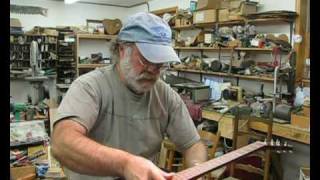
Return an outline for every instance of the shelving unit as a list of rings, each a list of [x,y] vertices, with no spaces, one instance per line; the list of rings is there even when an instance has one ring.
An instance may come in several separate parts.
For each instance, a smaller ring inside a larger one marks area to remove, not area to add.
[[[57,36],[48,35],[34,34],[10,34],[10,59],[11,69],[14,70],[20,70],[29,69],[30,67],[30,45],[33,40],[37,41],[39,49],[39,58],[41,61],[41,65],[42,69],[51,69],[51,68],[55,69],[57,65]]]
[[[198,74],[200,75],[200,79],[202,79],[202,75],[213,75],[223,77],[227,77],[236,78],[238,83],[239,79],[254,80],[256,80],[268,82],[273,82],[273,78],[272,77],[260,76],[254,75],[256,76],[251,75],[247,75],[231,74],[222,72],[218,72],[206,71],[201,70],[183,69],[170,69],[176,71],[179,73],[180,72],[193,73]]]
[[[116,39],[117,36],[115,35],[94,34],[77,34],[76,37],[76,56],[77,60],[76,65],[77,76],[88,72],[98,67],[102,67],[109,64],[81,64],[79,63],[80,53],[80,41],[81,39],[94,40],[99,40],[110,41]],[[106,49],[108,48],[107,46]]]
[[[59,32],[58,45],[58,55],[59,61],[58,59],[57,78],[57,84],[70,84],[76,77],[76,72],[75,63],[76,65],[75,56],[75,35],[73,31],[71,30],[65,30],[61,29],[63,30],[58,30]]]
[[[221,48],[205,47],[174,47],[175,50],[197,50],[214,51],[220,51],[218,50],[225,51],[230,51],[233,49],[231,48]],[[271,52],[272,50],[273,49],[261,48],[235,48],[235,50],[240,51],[248,51],[265,52]]]
[[[194,24],[186,26],[176,26],[171,28],[179,33],[183,30],[188,30],[201,29],[203,30],[207,28],[213,28],[217,29],[220,26],[240,25],[253,24],[255,25],[262,24],[289,23],[290,27],[290,41],[292,36],[294,19],[284,18],[278,18],[256,19],[245,19],[241,20],[209,23],[201,24]],[[202,75],[212,75],[216,76],[236,78],[237,80],[237,84],[239,83],[239,79],[253,80],[258,81],[272,82],[274,81],[272,77],[244,75],[224,73],[225,72],[217,72],[197,70],[185,69],[171,69],[177,71],[179,76],[179,72],[187,73],[200,74],[200,81],[202,81]],[[219,53],[219,61],[220,59],[220,52],[232,52],[232,48],[228,48],[220,47],[222,48],[204,47],[179,47],[177,46],[173,48],[177,51],[179,57],[181,52],[186,51],[196,51],[200,52],[202,57],[204,52],[215,52]],[[249,53],[253,53],[266,54],[272,53],[272,48],[245,48],[239,47],[234,49],[236,52],[245,51]],[[283,52],[279,53],[283,55]]]

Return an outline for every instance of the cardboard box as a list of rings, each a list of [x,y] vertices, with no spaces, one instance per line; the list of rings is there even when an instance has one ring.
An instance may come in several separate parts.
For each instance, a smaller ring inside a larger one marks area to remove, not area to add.
[[[219,9],[218,12],[218,21],[220,22],[229,21],[229,9]]]
[[[210,10],[206,10],[194,12],[193,17],[193,22],[194,24],[201,23],[213,23],[217,21],[217,16],[216,12],[218,12],[214,9],[208,9]]]
[[[175,21],[175,27],[180,27],[182,25],[181,22],[181,18],[176,18]]]
[[[240,8],[240,15],[245,15],[253,13],[256,13],[257,11],[257,5],[256,3],[248,2],[242,2]]]
[[[20,27],[22,27],[21,24],[20,20],[15,18],[10,18],[10,27],[22,28]]]
[[[242,20],[245,18],[240,15],[235,15],[229,14],[229,18],[228,16],[230,22],[231,21]]]
[[[230,7],[230,0],[222,0],[220,3],[220,9],[229,9]]]
[[[241,3],[245,0],[232,0],[234,1],[229,1],[229,9],[232,10],[236,9],[240,9]]]
[[[229,10],[231,15],[245,15],[258,12],[257,11],[257,3],[255,2],[248,2],[241,0],[238,0],[234,1],[230,1]]]
[[[198,0],[197,5],[197,9],[195,10],[203,10],[212,9],[216,9],[220,8],[220,6],[221,0]]]
[[[299,127],[305,129],[309,129],[310,127],[310,117],[302,115],[298,115],[293,113],[291,115],[291,124],[294,126]]]

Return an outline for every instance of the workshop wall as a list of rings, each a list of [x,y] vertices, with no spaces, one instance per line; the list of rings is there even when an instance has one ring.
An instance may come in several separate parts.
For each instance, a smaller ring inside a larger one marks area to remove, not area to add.
[[[86,19],[98,19],[111,18],[109,19],[116,18],[122,19],[127,16],[126,12],[127,8],[116,7],[77,3],[69,5],[65,5],[63,1],[43,0],[10,0],[10,4],[22,5],[29,6],[36,6],[48,9],[48,13],[47,17],[40,15],[31,15],[10,13],[10,18],[19,18],[24,29],[25,30],[29,30],[36,26],[48,27],[63,26],[75,26],[86,25]]]

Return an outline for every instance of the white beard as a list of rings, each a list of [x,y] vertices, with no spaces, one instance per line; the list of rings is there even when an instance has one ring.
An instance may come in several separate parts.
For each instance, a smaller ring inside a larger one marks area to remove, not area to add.
[[[125,55],[124,59],[120,60],[119,67],[124,76],[125,82],[129,89],[138,94],[142,94],[147,92],[150,91],[158,79],[159,75],[156,76],[152,75],[146,71],[142,71],[144,72],[140,73],[135,72],[133,65],[132,67],[131,59],[131,55],[132,49],[129,47],[125,49]],[[146,83],[144,83],[140,81],[150,80],[152,82]]]

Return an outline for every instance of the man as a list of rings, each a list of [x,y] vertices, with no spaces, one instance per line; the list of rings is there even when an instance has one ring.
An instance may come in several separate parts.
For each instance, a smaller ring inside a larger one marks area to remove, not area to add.
[[[137,13],[129,18],[127,22],[121,30],[115,43],[112,47],[113,59],[117,62],[113,65],[92,71],[80,77],[73,82],[58,109],[58,114],[55,120],[52,141],[52,148],[54,156],[67,168],[67,173],[71,179],[79,180],[86,179],[108,179],[112,177],[121,177],[129,180],[134,179],[151,179],[160,180],[172,178],[173,174],[164,172],[153,163],[160,150],[162,140],[166,134],[176,145],[178,150],[184,153],[187,166],[193,166],[206,160],[207,154],[205,146],[200,142],[200,138],[187,110],[179,95],[166,84],[159,79],[160,72],[164,69],[166,63],[180,61],[178,57],[171,46],[171,30],[167,23],[160,18],[150,13]]]

